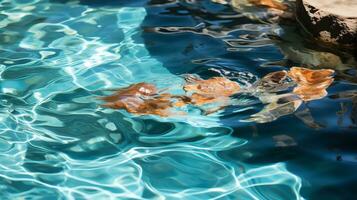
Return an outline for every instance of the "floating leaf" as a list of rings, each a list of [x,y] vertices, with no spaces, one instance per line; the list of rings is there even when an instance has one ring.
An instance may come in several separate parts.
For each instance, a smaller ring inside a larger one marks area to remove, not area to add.
[[[319,84],[319,85],[326,81],[328,82],[333,78],[332,75],[334,74],[334,70],[328,69],[313,70],[305,68],[299,67],[292,67],[289,72],[289,76],[298,84],[303,85],[314,85]]]
[[[186,79],[187,83],[184,87],[185,92],[190,92],[205,95],[210,95],[214,97],[219,96],[225,96],[227,97],[237,93],[240,91],[240,87],[238,83],[230,80],[224,77],[214,77],[206,80],[200,79],[192,79],[192,77],[190,77],[190,79]]]
[[[170,115],[170,109],[174,107],[174,104],[178,104],[183,101],[184,97],[173,96],[170,94],[165,93],[163,94],[157,94],[157,89],[154,85],[146,83],[138,83],[125,88],[120,89],[116,91],[113,95],[101,98],[107,103],[102,106],[117,109],[123,109],[131,113],[140,114],[153,114],[161,116],[166,116]],[[175,103],[174,100],[178,100]]]
[[[326,88],[334,81],[332,80],[331,80],[327,82],[324,82],[324,85],[318,86],[312,86],[306,85],[308,86],[302,85],[298,85],[298,86],[294,88],[293,92],[296,94],[300,96],[300,98],[304,100],[305,101],[310,101],[320,99],[324,97],[328,94],[326,90]]]
[[[205,80],[198,77],[192,76],[188,76],[186,79],[186,85],[184,86],[184,90],[189,93],[193,94],[190,96],[191,100],[190,104],[198,106],[202,106],[208,104],[214,104],[214,106],[209,108],[201,108],[204,112],[204,114],[210,114],[214,112],[218,111],[229,105],[230,105],[230,96],[235,94],[240,91],[240,87],[238,83],[230,80],[224,77],[215,77]]]
[[[220,100],[221,99],[223,99],[223,97],[216,96],[203,94],[195,93],[193,95],[192,93],[191,100],[192,104],[197,105],[202,105],[212,103],[214,103]],[[225,98],[227,98],[226,96]]]
[[[135,96],[139,97],[140,96],[142,97],[147,96],[151,96],[156,94],[157,93],[157,89],[156,86],[148,83],[137,83],[124,88],[119,89],[112,95],[104,97],[102,97],[103,100],[108,102],[112,102],[117,101],[128,96]]]
[[[305,68],[298,67],[294,67],[289,71],[289,75],[297,84],[293,91],[295,94],[299,95],[301,99],[305,101],[309,101],[323,98],[328,94],[326,90],[332,83],[334,80],[332,76],[334,74],[334,70],[327,69],[317,70],[313,70]]]
[[[191,97],[191,104],[198,106],[203,106],[205,106],[200,108],[204,111],[202,112],[206,115],[216,112],[226,107],[227,106],[231,105],[231,98],[226,96],[215,96],[202,94],[194,93]],[[206,104],[212,104],[208,107],[203,105],[208,105]]]

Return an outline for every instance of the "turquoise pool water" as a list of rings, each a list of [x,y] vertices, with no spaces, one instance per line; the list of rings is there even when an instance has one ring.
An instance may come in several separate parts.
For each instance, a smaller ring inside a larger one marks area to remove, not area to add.
[[[337,75],[335,84],[329,90],[330,96],[307,105],[302,110],[302,114],[285,116],[273,122],[262,124],[241,122],[248,116],[259,111],[264,106],[252,97],[246,96],[236,98],[241,102],[252,102],[247,106],[234,106],[208,116],[203,115],[196,109],[192,108],[187,116],[163,117],[134,115],[122,110],[115,110],[101,107],[98,97],[108,93],[110,89],[125,87],[131,84],[145,81],[176,94],[182,94],[183,74],[197,74],[205,78],[212,77],[218,69],[240,82],[248,83],[270,72],[288,68],[293,65],[319,64],[320,60],[315,55],[323,50],[306,47],[293,25],[279,25],[269,22],[269,13],[264,9],[247,7],[234,10],[228,5],[215,4],[209,1],[71,1],[49,0],[2,0],[0,4],[0,90],[0,199],[240,199],[275,200],[306,199],[353,199],[356,186],[356,124],[355,69],[349,66],[351,58],[347,53],[333,52],[341,56],[341,73]],[[234,78],[237,73],[246,73],[245,80]],[[315,121],[309,120],[309,112],[313,115]]]

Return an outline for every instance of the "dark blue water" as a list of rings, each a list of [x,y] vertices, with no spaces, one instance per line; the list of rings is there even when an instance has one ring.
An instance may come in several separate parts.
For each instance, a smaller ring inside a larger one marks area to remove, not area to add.
[[[356,168],[357,164],[357,94],[356,63],[350,52],[318,46],[300,31],[294,19],[277,22],[274,14],[264,8],[252,6],[243,1],[236,8],[208,1],[162,1],[156,0],[118,1],[100,0],[86,1],[36,0],[19,1],[5,0],[0,2],[0,69],[1,75],[0,90],[0,199],[248,199],[324,199],[328,200],[355,199],[357,186]],[[182,93],[183,74],[196,74],[204,78],[221,75],[216,71],[224,71],[233,81],[244,81],[237,74],[245,73],[257,78],[277,70],[287,70],[293,66],[302,66],[315,69],[328,68],[335,70],[335,81],[328,89],[328,94],[325,98],[303,104],[296,112],[266,123],[243,122],[251,115],[260,111],[265,106],[252,96],[237,96],[239,102],[250,102],[249,106],[230,106],[219,112],[206,116],[193,109],[188,111],[190,115],[164,118],[156,116],[137,116],[122,110],[114,110],[101,107],[97,97],[106,94],[105,90],[123,87],[143,81],[156,84],[160,88],[168,88],[171,93]]]

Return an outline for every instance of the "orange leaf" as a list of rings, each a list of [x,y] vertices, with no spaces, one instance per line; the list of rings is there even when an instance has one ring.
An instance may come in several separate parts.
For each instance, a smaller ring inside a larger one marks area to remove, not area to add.
[[[280,10],[286,10],[288,7],[284,4],[275,0],[249,0],[249,3],[259,6],[264,6],[270,8],[272,8]]]

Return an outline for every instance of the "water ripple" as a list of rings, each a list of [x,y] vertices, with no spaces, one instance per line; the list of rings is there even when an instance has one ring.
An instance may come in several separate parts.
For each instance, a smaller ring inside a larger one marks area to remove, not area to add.
[[[153,116],[134,116],[123,111],[115,111],[99,107],[97,97],[103,94],[103,90],[116,88],[143,81],[155,83],[161,88],[167,88],[173,93],[182,93],[183,77],[172,74],[157,60],[151,56],[142,42],[140,26],[147,12],[141,7],[91,7],[72,1],[65,4],[43,0],[23,1],[4,0],[0,4],[1,10],[0,14],[1,40],[0,52],[1,72],[0,119],[0,177],[1,199],[29,198],[34,199],[226,199],[302,199],[300,194],[301,180],[286,169],[284,162],[262,166],[243,163],[238,160],[228,160],[219,153],[242,148],[249,141],[233,136],[233,129],[223,125],[218,115],[202,116],[192,111],[189,116],[175,117],[165,119]],[[216,36],[226,35],[231,32],[212,33],[196,26],[194,30],[180,28],[172,29]],[[265,38],[251,43],[252,47],[270,44]],[[240,48],[239,43],[245,40],[231,40],[227,42],[234,48]]]

